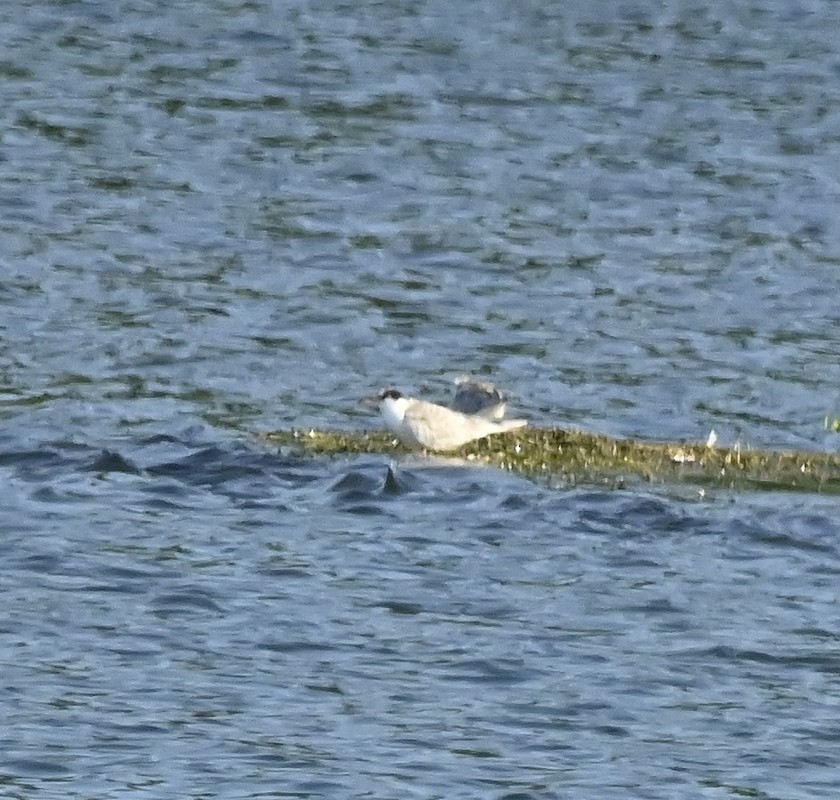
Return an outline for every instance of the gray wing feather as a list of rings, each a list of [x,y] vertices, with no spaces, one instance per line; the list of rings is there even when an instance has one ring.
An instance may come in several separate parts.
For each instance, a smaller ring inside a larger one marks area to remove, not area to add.
[[[451,406],[453,410],[469,415],[478,415],[493,420],[501,420],[504,416],[506,408],[505,397],[492,383],[475,380],[468,377],[463,377],[456,380],[457,390]]]

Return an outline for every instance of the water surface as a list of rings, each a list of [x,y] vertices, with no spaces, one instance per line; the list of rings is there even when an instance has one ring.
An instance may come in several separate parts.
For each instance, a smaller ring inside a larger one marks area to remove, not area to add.
[[[358,429],[378,424],[357,399],[391,383],[440,400],[463,371],[499,381],[533,422],[656,439],[703,439],[713,427],[724,444],[837,450],[838,438],[822,421],[840,415],[838,349],[840,63],[835,43],[840,7],[831,2],[724,4],[377,3],[179,2],[162,7],[124,2],[9,3],[0,9],[0,115],[0,603],[0,780],[11,796],[75,797],[694,798],[837,796],[837,499],[809,495],[550,487],[502,473],[410,459],[308,459],[264,447],[254,433],[293,425]]]

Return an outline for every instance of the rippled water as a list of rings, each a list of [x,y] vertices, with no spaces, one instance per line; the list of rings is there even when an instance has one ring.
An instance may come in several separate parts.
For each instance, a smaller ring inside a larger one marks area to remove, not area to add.
[[[414,459],[308,459],[264,447],[253,433],[295,425],[359,429],[376,424],[357,399],[388,383],[440,398],[462,371],[490,377],[512,391],[518,411],[536,422],[659,439],[704,439],[712,427],[725,443],[837,450],[839,440],[822,422],[840,415],[838,276],[840,264],[840,65],[836,45],[840,6],[827,2],[550,4],[176,2],[163,5],[129,1],[6,3],[0,10],[0,479],[0,785],[9,797],[191,797],[804,798],[836,796],[837,709],[839,701],[837,500],[809,495],[551,488],[498,472]]]

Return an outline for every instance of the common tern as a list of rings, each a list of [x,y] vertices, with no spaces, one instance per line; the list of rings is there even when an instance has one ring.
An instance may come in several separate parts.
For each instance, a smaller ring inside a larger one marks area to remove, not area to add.
[[[447,451],[456,449],[468,442],[496,434],[521,428],[527,425],[527,421],[522,419],[494,419],[482,413],[471,414],[426,401],[406,396],[396,389],[385,389],[377,399],[379,409],[387,427],[403,444],[412,447],[421,447],[434,451]]]

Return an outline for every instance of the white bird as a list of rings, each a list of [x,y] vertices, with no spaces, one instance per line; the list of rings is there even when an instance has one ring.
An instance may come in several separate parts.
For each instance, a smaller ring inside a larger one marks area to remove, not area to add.
[[[407,396],[395,389],[387,389],[377,398],[380,412],[388,428],[405,445],[436,451],[454,450],[468,442],[491,435],[526,427],[527,421],[522,419],[496,420],[482,414],[468,414],[440,405]]]

